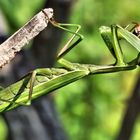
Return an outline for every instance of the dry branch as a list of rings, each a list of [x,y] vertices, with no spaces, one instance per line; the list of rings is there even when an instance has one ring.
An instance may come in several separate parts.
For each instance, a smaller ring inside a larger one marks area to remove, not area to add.
[[[37,14],[28,22],[21,28],[10,37],[3,43],[0,46],[0,68],[1,68],[6,64],[8,63],[15,57],[16,53],[20,51],[24,45],[28,44],[31,39],[32,39],[40,33],[46,27],[47,27],[48,22],[48,18],[52,18],[53,14],[53,9],[49,8],[42,10],[49,16],[47,17],[42,11]]]

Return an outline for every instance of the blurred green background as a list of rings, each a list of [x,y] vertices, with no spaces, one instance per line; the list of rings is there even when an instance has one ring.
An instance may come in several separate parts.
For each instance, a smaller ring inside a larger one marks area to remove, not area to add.
[[[134,70],[134,71],[114,73],[112,74],[105,74],[93,76],[88,77],[67,86],[57,91],[58,92],[54,96],[56,103],[55,103],[60,116],[61,121],[70,140],[114,140],[118,133],[121,126],[121,122],[123,118],[125,112],[127,99],[131,96],[137,77],[139,70]],[[115,1],[109,0],[75,0],[72,8],[69,23],[76,23],[81,25],[82,27],[81,33],[85,36],[84,40],[65,57],[72,62],[86,63],[99,64],[106,64],[114,62],[114,61],[103,41],[100,35],[98,28],[102,25],[108,26],[115,23],[122,25],[126,25],[131,22],[140,20],[140,15],[138,5],[140,4],[140,0],[122,0]],[[0,9],[6,16],[7,26],[9,22],[12,26],[7,29],[7,32],[12,33],[16,29],[22,26],[28,19],[32,17],[34,13],[34,9],[40,9],[45,2],[42,0],[34,0],[34,2],[26,0],[22,0],[18,1],[14,0],[6,0],[4,1],[0,0]],[[140,140],[140,119],[138,119],[132,135],[132,140]],[[7,129],[2,118],[0,118],[0,135],[0,140],[4,140],[7,132]],[[130,47],[126,47],[127,44],[122,42],[125,49],[130,59],[135,53],[134,49]],[[12,11],[10,9],[12,3]]]

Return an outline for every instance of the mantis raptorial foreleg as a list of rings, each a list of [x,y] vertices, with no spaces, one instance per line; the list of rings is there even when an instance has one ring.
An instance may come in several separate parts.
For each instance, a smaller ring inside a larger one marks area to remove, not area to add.
[[[115,25],[111,25],[111,29],[110,27],[102,26],[99,28],[101,35],[106,45],[115,59],[116,60],[115,65],[118,64],[116,65],[120,65],[124,64],[122,51],[120,45],[118,36],[118,32],[117,28],[119,28]]]
[[[115,66],[116,64],[119,65],[125,65],[126,63],[125,61],[124,63],[123,57],[123,53],[119,42],[120,42],[121,39],[123,39],[127,41],[129,43],[136,49],[140,52],[140,39],[134,34],[133,33],[136,27],[135,24],[129,24],[129,25],[125,27],[127,28],[122,28],[121,26],[117,25],[112,25],[111,28],[106,26],[101,26],[99,29],[102,37],[105,43],[113,56],[116,60]]]

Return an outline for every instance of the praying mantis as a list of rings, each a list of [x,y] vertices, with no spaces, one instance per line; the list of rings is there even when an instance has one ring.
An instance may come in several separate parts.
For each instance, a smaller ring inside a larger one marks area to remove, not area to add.
[[[83,40],[83,36],[82,35],[78,33],[81,27],[80,25],[74,24],[63,24],[55,22],[54,19],[50,19],[48,18],[48,19],[53,26],[59,28],[68,32],[72,34],[72,36],[65,45],[60,51],[57,56],[57,61],[60,65],[61,63],[62,68],[39,68],[31,72],[26,75],[20,80],[4,89],[1,89],[0,94],[0,112],[3,112],[8,111],[17,107],[21,105],[29,105],[31,104],[31,100],[35,99],[43,95],[45,95],[53,91],[71,83],[80,79],[86,76],[91,75],[105,73],[109,73],[121,71],[131,70],[137,68],[140,64],[140,46],[139,31],[136,35],[132,33],[135,31],[139,29],[138,28],[137,24],[132,24],[132,26],[130,30],[129,29],[131,25],[129,25],[124,28],[118,25],[111,25],[110,27],[102,26],[99,29],[102,37],[104,41],[110,52],[115,59],[115,63],[113,64],[107,65],[103,65],[85,64],[73,63],[63,58],[66,54],[82,40]],[[120,40],[124,39],[130,44],[138,51],[138,55],[133,59],[129,62],[125,62],[124,60],[124,56],[122,50]],[[76,31],[72,31],[65,27],[70,27],[68,26],[72,26],[77,28]],[[78,36],[78,38],[73,44],[73,39]],[[45,11],[41,11],[46,15],[44,16],[48,17],[46,13]]]

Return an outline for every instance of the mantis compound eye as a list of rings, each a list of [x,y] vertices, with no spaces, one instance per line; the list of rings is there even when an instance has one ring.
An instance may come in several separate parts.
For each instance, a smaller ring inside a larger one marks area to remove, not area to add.
[[[138,23],[133,23],[135,24],[135,28],[134,29],[133,34],[140,38],[140,24]]]

